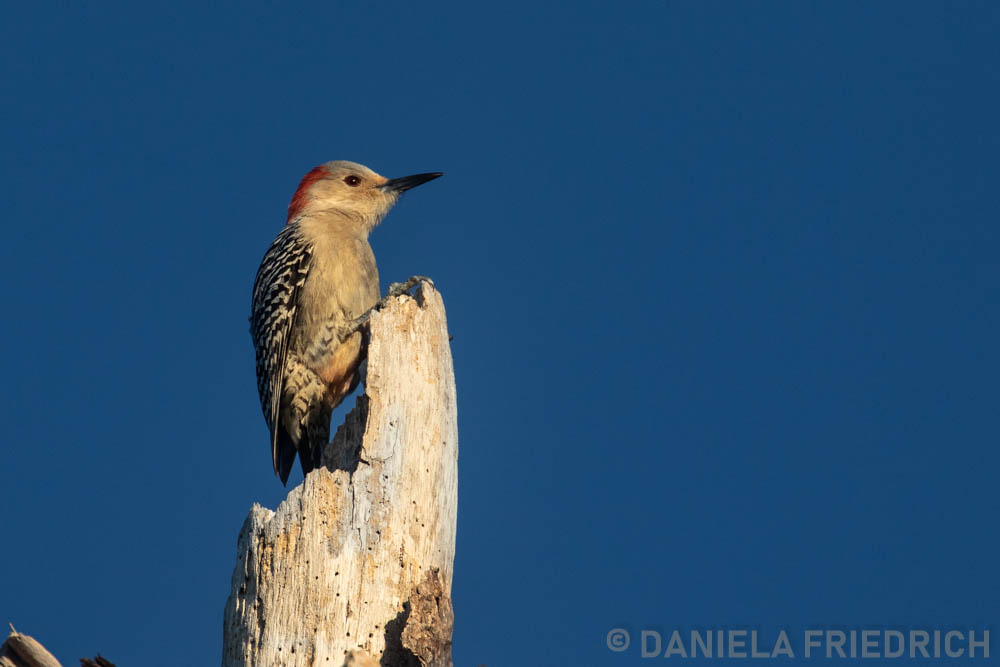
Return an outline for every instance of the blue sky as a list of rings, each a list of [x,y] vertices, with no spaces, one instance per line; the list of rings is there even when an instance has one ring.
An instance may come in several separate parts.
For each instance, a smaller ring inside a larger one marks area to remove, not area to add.
[[[2,174],[6,240],[0,246],[6,312],[0,334],[4,436],[0,618],[39,638],[66,664],[100,651],[121,665],[217,664],[237,533],[253,501],[275,508],[286,492],[271,472],[266,427],[258,409],[247,317],[253,276],[302,173],[327,159],[354,159],[390,176],[441,169],[446,177],[408,195],[371,237],[384,284],[417,273],[433,276],[447,305],[460,400],[460,506],[454,591],[456,665],[618,665],[644,663],[636,649],[614,654],[605,645],[609,629],[756,628],[772,639],[783,628],[995,629],[1000,615],[997,382],[1000,372],[1000,167],[1000,11],[994,3],[719,2],[542,3],[300,3],[295,7],[254,1],[207,6],[197,3],[10,5],[0,23]]]

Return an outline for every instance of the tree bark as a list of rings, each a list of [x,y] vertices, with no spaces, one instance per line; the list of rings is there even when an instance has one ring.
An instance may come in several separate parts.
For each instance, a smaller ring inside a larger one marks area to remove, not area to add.
[[[224,612],[223,666],[390,665],[451,665],[452,608],[450,600],[457,514],[457,418],[455,385],[444,307],[438,291],[422,282],[414,296],[395,297],[371,316],[365,391],[322,455],[323,467],[315,470],[273,511],[254,504],[239,535],[232,587]]]

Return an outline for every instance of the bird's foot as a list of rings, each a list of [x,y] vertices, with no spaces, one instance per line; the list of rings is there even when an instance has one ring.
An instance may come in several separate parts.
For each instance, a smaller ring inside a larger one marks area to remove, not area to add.
[[[389,299],[406,293],[421,282],[426,282],[433,287],[435,285],[431,279],[425,276],[416,275],[411,277],[406,281],[401,283],[395,282],[390,284],[387,296],[376,305],[376,309],[380,309],[385,303]]]
[[[429,277],[419,276],[413,276],[404,282],[395,282],[390,284],[387,295],[377,303],[363,315],[353,322],[349,331],[349,335],[363,328],[369,321],[373,312],[378,311],[385,307],[389,300],[407,293],[414,287],[421,282],[426,282],[432,286],[435,284]]]

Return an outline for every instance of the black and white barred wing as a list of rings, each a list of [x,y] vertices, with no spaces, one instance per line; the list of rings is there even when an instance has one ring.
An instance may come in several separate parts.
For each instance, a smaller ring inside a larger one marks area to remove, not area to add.
[[[263,258],[255,279],[250,320],[252,337],[256,355],[256,374],[262,410],[271,433],[272,457],[276,474],[279,466],[278,437],[281,427],[279,415],[288,342],[295,322],[299,294],[308,274],[311,260],[311,247],[302,236],[298,223],[293,223],[286,226],[276,238]]]

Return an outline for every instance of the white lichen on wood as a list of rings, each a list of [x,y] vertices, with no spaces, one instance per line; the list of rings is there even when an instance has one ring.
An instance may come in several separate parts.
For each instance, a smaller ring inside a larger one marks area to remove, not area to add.
[[[238,539],[238,556],[224,618],[223,666],[288,666],[362,664],[371,659],[382,665],[450,665],[451,613],[450,595],[455,542],[457,499],[457,418],[455,386],[444,307],[437,290],[423,282],[414,297],[398,296],[372,316],[365,391],[323,455],[324,467],[311,472],[274,512],[254,504]]]

